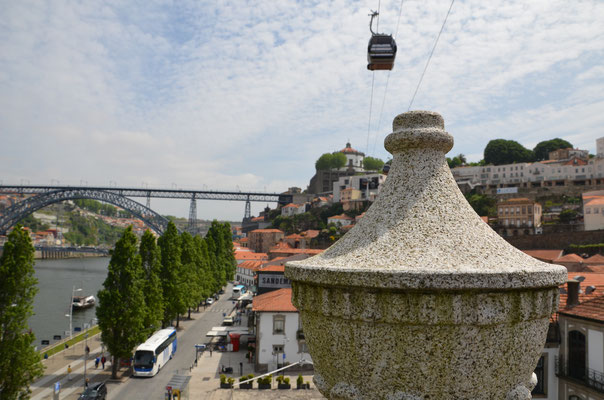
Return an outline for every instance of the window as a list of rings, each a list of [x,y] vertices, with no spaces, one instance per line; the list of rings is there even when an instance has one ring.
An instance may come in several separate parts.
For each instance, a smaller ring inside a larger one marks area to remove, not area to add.
[[[309,353],[308,347],[306,342],[304,341],[300,341],[298,344],[298,353]]]
[[[522,214],[526,214],[526,206],[522,206]]]
[[[595,207],[597,208],[594,208],[594,214],[598,214],[599,212],[599,208]]]
[[[528,206],[528,213],[529,215],[532,214],[533,208],[532,206]]]
[[[570,377],[582,380],[586,377],[586,344],[585,335],[578,331],[574,330],[568,333],[568,368]]]
[[[516,207],[516,213],[519,214],[520,212],[520,207],[518,207],[520,206]]]
[[[499,214],[502,215],[503,215],[503,208],[499,208]]]
[[[591,214],[591,208],[587,207],[585,209],[585,213],[587,214]]]
[[[285,316],[283,315],[276,315],[274,316],[273,317],[273,334],[284,334],[285,332]]]
[[[281,343],[280,345],[273,345],[273,355],[280,354],[284,353],[284,347]]]
[[[534,395],[547,395],[547,383],[546,364],[547,354],[543,354],[540,358],[534,372],[537,377],[537,384],[530,394]]]

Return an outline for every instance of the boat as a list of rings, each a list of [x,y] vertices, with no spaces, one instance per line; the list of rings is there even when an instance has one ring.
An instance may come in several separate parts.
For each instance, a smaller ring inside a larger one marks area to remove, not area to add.
[[[95,297],[91,295],[92,296],[74,296],[73,299],[72,305],[74,310],[89,308],[94,306],[96,302]]]

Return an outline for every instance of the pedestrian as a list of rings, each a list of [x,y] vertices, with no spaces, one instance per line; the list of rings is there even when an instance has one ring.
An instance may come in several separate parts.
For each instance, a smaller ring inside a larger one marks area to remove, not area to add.
[[[47,360],[48,358],[48,353],[44,353],[44,359]]]
[[[86,356],[88,356],[90,352],[90,350],[89,346],[87,346],[87,344],[85,348]]]
[[[85,383],[85,387],[88,388],[89,384],[89,378],[86,378]]]
[[[95,359],[95,369],[99,369],[98,368],[100,362],[100,358],[98,355]]]
[[[72,370],[71,365],[68,365],[67,370],[67,377],[70,382],[72,378],[71,376]]]
[[[104,355],[101,358],[102,369],[104,370],[105,365],[106,361],[106,359]]]
[[[209,349],[210,353],[210,357],[212,357],[212,346],[210,346]]]

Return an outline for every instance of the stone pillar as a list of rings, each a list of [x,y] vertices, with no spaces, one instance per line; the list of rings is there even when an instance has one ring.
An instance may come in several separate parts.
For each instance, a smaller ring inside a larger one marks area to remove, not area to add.
[[[402,114],[393,119],[393,132],[385,140],[385,148],[393,154],[393,162],[387,179],[377,200],[353,229],[324,253],[308,259],[286,264],[285,275],[292,280],[293,301],[301,314],[303,328],[315,368],[314,382],[323,395],[331,399],[486,399],[530,399],[530,390],[534,385],[532,374],[544,346],[550,314],[558,307],[558,285],[567,280],[565,267],[540,262],[512,247],[479,218],[463,197],[447,165],[445,154],[453,147],[453,137],[444,131],[443,118],[435,112],[416,111]]]

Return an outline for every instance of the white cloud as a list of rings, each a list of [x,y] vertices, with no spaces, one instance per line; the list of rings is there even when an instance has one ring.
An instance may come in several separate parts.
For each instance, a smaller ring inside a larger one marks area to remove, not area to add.
[[[101,184],[111,180],[123,185],[171,185],[227,189],[252,188],[280,191],[295,185],[304,187],[314,172],[314,162],[320,154],[342,148],[347,139],[361,151],[376,149],[377,156],[388,158],[381,144],[395,114],[405,112],[450,3],[446,0],[404,1],[397,38],[398,49],[397,63],[389,78],[386,101],[381,112],[388,72],[376,72],[370,138],[367,131],[372,74],[365,69],[369,11],[377,4],[342,0],[331,2],[224,2],[186,1],[170,4],[160,1],[91,3],[53,2],[52,6],[33,1],[7,2],[0,17],[0,164],[3,182],[19,182],[22,178],[47,184],[52,178],[76,184],[81,180]],[[604,2],[582,1],[569,5],[559,0],[490,2],[474,1],[456,2],[412,109],[431,109],[442,113],[456,142],[453,152],[479,156],[488,141],[499,137],[517,140],[527,146],[556,136],[593,151],[595,138],[602,136],[604,96],[602,73],[604,69]],[[379,31],[395,33],[400,0],[382,1]],[[241,218],[243,205],[198,207],[200,216]],[[169,213],[186,216],[189,205],[177,204]]]

